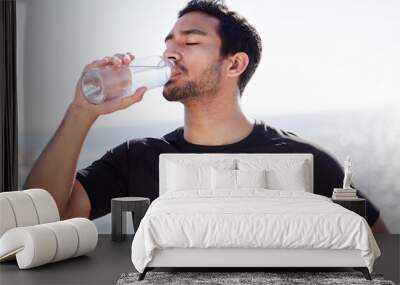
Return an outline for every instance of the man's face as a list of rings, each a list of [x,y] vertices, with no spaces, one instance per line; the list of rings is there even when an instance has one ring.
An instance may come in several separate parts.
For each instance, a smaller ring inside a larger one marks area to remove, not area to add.
[[[181,101],[187,98],[200,96],[204,94],[215,94],[219,89],[221,74],[221,64],[222,60],[220,56],[221,40],[217,32],[219,20],[215,18],[199,12],[191,12],[179,18],[171,31],[167,36],[165,42],[167,46],[163,56],[175,60],[176,66],[176,70],[174,70],[170,79],[163,88],[163,97],[169,101]]]

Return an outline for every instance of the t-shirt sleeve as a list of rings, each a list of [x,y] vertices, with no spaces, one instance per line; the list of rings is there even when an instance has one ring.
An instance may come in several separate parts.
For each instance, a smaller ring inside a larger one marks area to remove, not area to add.
[[[91,220],[105,215],[110,212],[111,205],[111,199],[117,197],[123,197],[127,196],[127,189],[128,157],[128,149],[127,142],[125,142],[108,151],[99,159],[95,161],[89,166],[78,171],[75,178],[82,184],[88,195],[91,205],[90,218]]]
[[[344,176],[344,172],[338,161],[322,149],[319,149],[314,155],[314,193],[322,195],[329,197],[333,196],[332,195],[333,188],[342,188]],[[371,226],[375,223],[378,218],[380,213],[377,207],[363,194],[361,190],[356,187],[353,183],[352,186],[353,188],[357,189],[357,195],[361,198],[366,198],[366,219],[369,225]]]

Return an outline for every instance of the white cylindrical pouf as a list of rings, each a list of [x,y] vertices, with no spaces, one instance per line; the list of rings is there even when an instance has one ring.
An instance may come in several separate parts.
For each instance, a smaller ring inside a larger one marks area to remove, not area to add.
[[[38,215],[39,220],[39,224],[41,224],[59,221],[60,219],[58,208],[51,194],[47,191],[43,189],[32,189],[24,190],[23,192],[29,195],[33,201]]]
[[[57,243],[55,233],[50,229],[37,224],[36,226],[22,227],[11,229],[4,234],[0,240],[0,257],[4,256],[4,253],[17,251],[16,256],[17,262],[20,269],[26,269],[42,265],[52,261],[56,253]]]
[[[11,260],[16,258],[20,269],[26,269],[82,255],[94,250],[97,244],[98,238],[97,228],[93,222],[84,218],[75,218],[73,219],[38,225],[25,227],[18,227],[8,230],[0,239],[0,262]]]
[[[39,223],[38,216],[34,205],[32,200],[30,196],[22,191],[13,191],[9,192],[4,192],[0,193],[1,196],[5,197],[9,201],[14,213],[17,227],[20,227],[36,225]]]
[[[78,243],[79,239],[78,234],[74,227],[69,222],[63,221],[59,221],[61,222],[57,222],[45,224],[41,225],[44,227],[47,227],[53,231],[56,236],[57,240],[57,251],[52,261],[50,262],[55,262],[69,258],[73,257],[76,252],[78,248]]]
[[[16,221],[14,213],[10,203],[7,198],[6,198],[1,195],[0,196],[0,237],[6,232],[10,229],[14,228],[18,225],[16,225]]]
[[[85,254],[95,249],[98,241],[98,234],[97,229],[94,223],[88,219],[82,218],[72,218],[74,219],[64,220],[74,226],[78,233],[79,242],[78,243],[78,248],[74,256],[75,257]]]

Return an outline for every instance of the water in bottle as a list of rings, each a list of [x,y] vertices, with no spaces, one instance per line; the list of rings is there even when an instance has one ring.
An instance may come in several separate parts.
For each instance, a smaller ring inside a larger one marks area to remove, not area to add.
[[[169,80],[172,70],[174,66],[174,62],[160,56],[148,56],[150,57],[136,58],[127,66],[125,65],[118,67],[111,65],[107,65],[103,67],[89,69],[82,75],[81,86],[82,93],[90,103],[97,104],[120,97],[128,96],[134,93],[137,88],[144,87],[150,89],[162,86]]]

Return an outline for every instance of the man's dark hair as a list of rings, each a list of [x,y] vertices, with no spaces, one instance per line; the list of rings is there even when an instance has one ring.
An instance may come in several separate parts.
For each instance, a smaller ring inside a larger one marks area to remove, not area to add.
[[[219,25],[217,31],[221,39],[222,44],[220,52],[222,57],[234,54],[238,52],[245,52],[249,58],[249,63],[245,71],[240,75],[239,84],[240,96],[242,96],[243,90],[254,73],[260,61],[262,50],[261,40],[256,30],[246,19],[235,12],[228,9],[229,8],[220,1],[212,0],[191,0],[178,14],[178,19],[189,12],[200,12],[214,17],[219,20]]]

